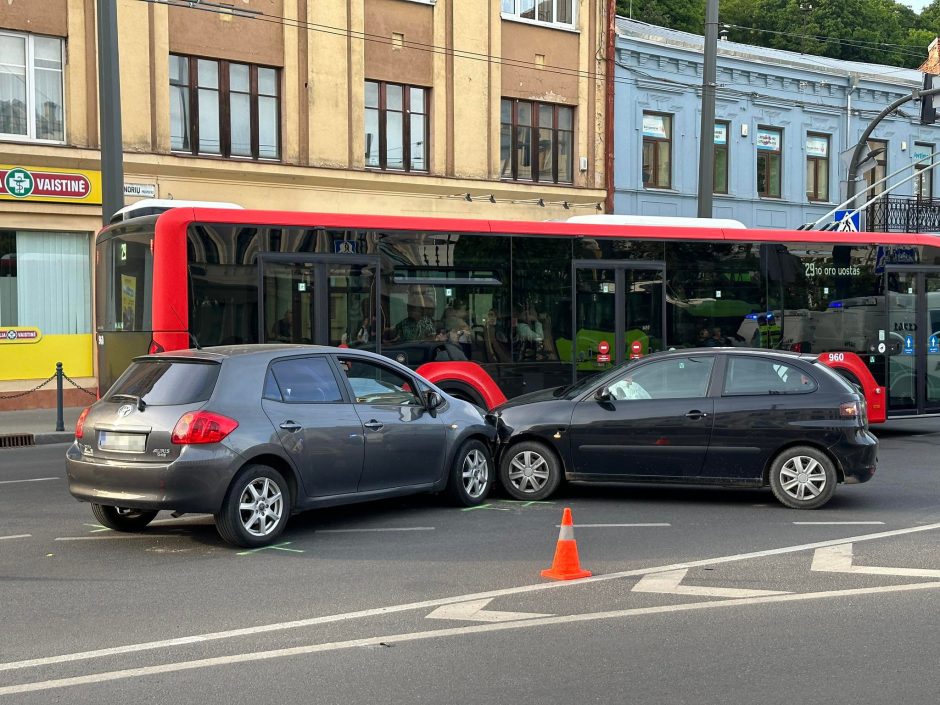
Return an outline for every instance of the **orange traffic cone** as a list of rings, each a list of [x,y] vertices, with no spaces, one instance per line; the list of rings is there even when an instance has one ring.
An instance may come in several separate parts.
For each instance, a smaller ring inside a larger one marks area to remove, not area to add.
[[[552,567],[541,572],[542,577],[560,580],[570,580],[588,577],[592,575],[591,571],[583,570],[580,566],[576,543],[574,539],[572,515],[570,508],[565,508],[561,525]]]

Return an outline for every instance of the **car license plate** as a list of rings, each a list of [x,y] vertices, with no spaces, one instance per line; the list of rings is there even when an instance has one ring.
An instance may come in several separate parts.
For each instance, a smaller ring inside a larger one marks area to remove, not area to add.
[[[106,431],[99,431],[98,442],[99,449],[106,450],[129,452],[144,452],[146,445],[146,434],[125,433],[121,433]]]

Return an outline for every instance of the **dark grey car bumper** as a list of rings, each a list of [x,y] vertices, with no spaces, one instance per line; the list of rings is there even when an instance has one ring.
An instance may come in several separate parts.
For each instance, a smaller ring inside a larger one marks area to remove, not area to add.
[[[135,509],[172,510],[184,512],[213,513],[218,512],[232,478],[243,464],[241,456],[221,444],[206,446],[186,446],[178,458],[170,463],[132,462],[120,462],[83,456],[78,445],[74,444],[67,450],[66,461],[69,491],[78,500]]]
[[[859,429],[851,433],[847,433],[829,449],[837,458],[842,468],[846,485],[866,482],[872,478],[876,470],[878,442],[877,438],[867,430]]]

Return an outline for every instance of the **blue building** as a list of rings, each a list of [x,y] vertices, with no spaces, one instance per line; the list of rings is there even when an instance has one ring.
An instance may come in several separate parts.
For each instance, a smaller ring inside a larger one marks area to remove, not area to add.
[[[870,121],[891,102],[922,86],[923,74],[916,70],[845,61],[724,41],[718,47],[715,149],[715,182],[714,217],[736,219],[757,228],[793,228],[821,217],[844,199],[847,164],[839,155],[853,148]],[[704,37],[618,17],[616,41],[614,211],[620,215],[696,216]],[[864,177],[870,184],[907,165],[913,168],[890,180],[891,184],[913,173],[914,163],[920,160],[917,177],[893,190],[866,213],[867,230],[936,230],[917,219],[936,216],[934,170],[924,169],[940,140],[940,127],[920,125],[920,103],[911,102],[883,121],[872,134],[868,147],[876,152],[875,165]]]

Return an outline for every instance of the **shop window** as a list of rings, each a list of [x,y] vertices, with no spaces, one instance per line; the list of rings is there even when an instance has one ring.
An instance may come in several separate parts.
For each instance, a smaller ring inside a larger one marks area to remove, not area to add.
[[[0,139],[16,139],[64,143],[63,42],[60,38],[0,31]]]
[[[504,179],[550,183],[573,183],[573,130],[574,108],[552,104],[503,98],[501,102],[501,174]]]
[[[816,133],[808,133],[805,146],[806,152],[806,196],[809,201],[829,201],[829,156],[830,136]]]
[[[760,197],[780,198],[782,193],[781,187],[782,169],[782,131],[774,128],[759,127],[757,133],[757,154],[756,158],[757,166],[757,192]]]
[[[642,121],[643,142],[642,155],[642,178],[644,188],[671,188],[672,115],[643,112]]]
[[[503,17],[569,28],[573,28],[575,24],[575,9],[577,5],[576,0],[502,0],[501,7]]]
[[[280,155],[279,71],[275,68],[225,61],[170,55],[170,115],[171,149],[177,152],[258,159],[278,159]]]
[[[365,166],[372,168],[424,172],[428,171],[429,105],[429,90],[425,88],[384,82],[365,81]]]
[[[934,163],[934,145],[925,143],[916,142],[914,146],[913,158],[915,161],[914,195],[919,200],[924,200],[928,201],[932,199],[933,189],[933,170],[931,167]]]
[[[728,140],[730,132],[730,123],[725,121],[716,121],[714,133],[714,174],[713,191],[717,194],[728,194],[729,166],[729,159]]]
[[[87,234],[0,230],[0,326],[22,326],[38,328],[45,335],[81,334],[90,332],[90,279]]]

